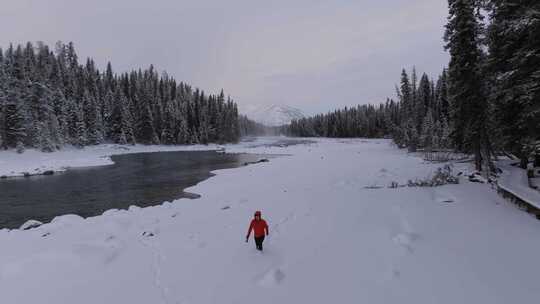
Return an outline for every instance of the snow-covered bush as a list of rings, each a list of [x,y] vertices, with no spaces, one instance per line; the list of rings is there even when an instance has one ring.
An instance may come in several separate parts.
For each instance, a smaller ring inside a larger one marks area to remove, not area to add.
[[[431,187],[440,186],[448,184],[458,184],[459,182],[458,177],[454,176],[452,166],[450,165],[445,165],[444,167],[438,168],[434,175],[430,178],[422,179],[409,180],[406,186],[413,187]]]
[[[442,168],[438,168],[435,174],[432,179],[434,186],[438,186],[448,184],[457,184],[459,183],[459,179],[455,176],[453,174],[453,170],[452,166],[447,164]]]

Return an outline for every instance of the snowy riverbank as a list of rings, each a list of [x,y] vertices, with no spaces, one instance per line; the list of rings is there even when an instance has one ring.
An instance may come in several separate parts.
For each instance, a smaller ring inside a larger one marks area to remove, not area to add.
[[[191,151],[202,150],[215,150],[220,147],[216,145],[171,146],[166,146],[154,145],[150,146],[140,145],[126,145],[104,144],[103,145],[89,146],[82,148],[66,147],[62,150],[51,153],[46,153],[31,149],[27,150],[21,154],[16,153],[14,150],[0,151],[0,176],[11,177],[18,176],[22,176],[26,173],[32,175],[37,175],[42,174],[47,171],[63,171],[70,167],[81,167],[107,165],[114,164],[109,156],[130,153],[156,152],[167,151],[182,151],[187,150]]]
[[[535,303],[540,296],[534,262],[540,254],[540,222],[506,202],[485,184],[469,183],[432,188],[366,189],[429,176],[439,165],[427,163],[394,147],[386,140],[346,140],[318,139],[317,143],[284,147],[270,147],[253,143],[225,146],[227,152],[289,154],[264,163],[235,169],[221,170],[214,177],[186,190],[203,195],[199,200],[184,199],[154,207],[107,211],[104,215],[84,220],[76,216],[61,216],[51,223],[28,231],[0,230],[0,293],[5,303],[253,303],[504,303]],[[271,226],[263,255],[255,251],[253,243],[245,244],[244,238],[251,215],[259,208]]]
[[[255,143],[261,145],[278,140],[281,137],[270,137],[268,138],[260,138],[253,142],[243,142],[233,145],[230,144],[224,145],[211,144],[207,145],[129,145],[105,144],[94,146],[87,146],[83,148],[66,147],[61,150],[51,153],[46,153],[31,149],[26,150],[24,153],[20,154],[14,150],[0,151],[0,176],[7,177],[12,177],[28,175],[40,175],[47,171],[59,172],[71,167],[83,167],[107,165],[114,164],[109,156],[131,153],[163,152],[166,151],[191,151],[214,150],[220,150],[230,146],[236,149],[249,146]]]

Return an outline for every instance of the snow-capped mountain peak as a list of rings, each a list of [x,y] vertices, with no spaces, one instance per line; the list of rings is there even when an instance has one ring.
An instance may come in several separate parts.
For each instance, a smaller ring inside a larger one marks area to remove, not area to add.
[[[301,110],[289,106],[283,105],[272,105],[268,106],[257,108],[245,114],[251,119],[268,126],[278,126],[285,125],[289,124],[292,120],[304,118],[305,116]]]

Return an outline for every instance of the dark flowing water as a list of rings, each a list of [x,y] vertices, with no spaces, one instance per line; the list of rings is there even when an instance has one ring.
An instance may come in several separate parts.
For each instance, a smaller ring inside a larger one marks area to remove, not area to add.
[[[35,176],[28,178],[20,178],[0,180],[0,228],[17,228],[29,219],[35,219],[46,223],[56,216],[66,214],[75,214],[85,217],[98,215],[111,208],[125,209],[131,205],[144,207],[179,198],[194,196],[182,191],[212,176],[211,171],[242,166],[247,162],[257,161],[263,157],[251,154],[228,154],[211,151],[190,151],[186,152],[165,152],[132,154],[113,156],[114,165],[84,168],[76,168],[50,176]]]

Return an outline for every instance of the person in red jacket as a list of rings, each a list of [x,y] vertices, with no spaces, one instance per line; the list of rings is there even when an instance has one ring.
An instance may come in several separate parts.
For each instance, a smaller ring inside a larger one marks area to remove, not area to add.
[[[254,215],[254,219],[251,221],[246,238],[246,242],[248,242],[248,240],[252,230],[253,229],[255,242],[257,250],[261,251],[263,250],[263,246],[262,245],[265,238],[265,233],[267,237],[269,234],[268,226],[266,222],[266,221],[261,218],[261,213],[260,211],[256,211]]]

